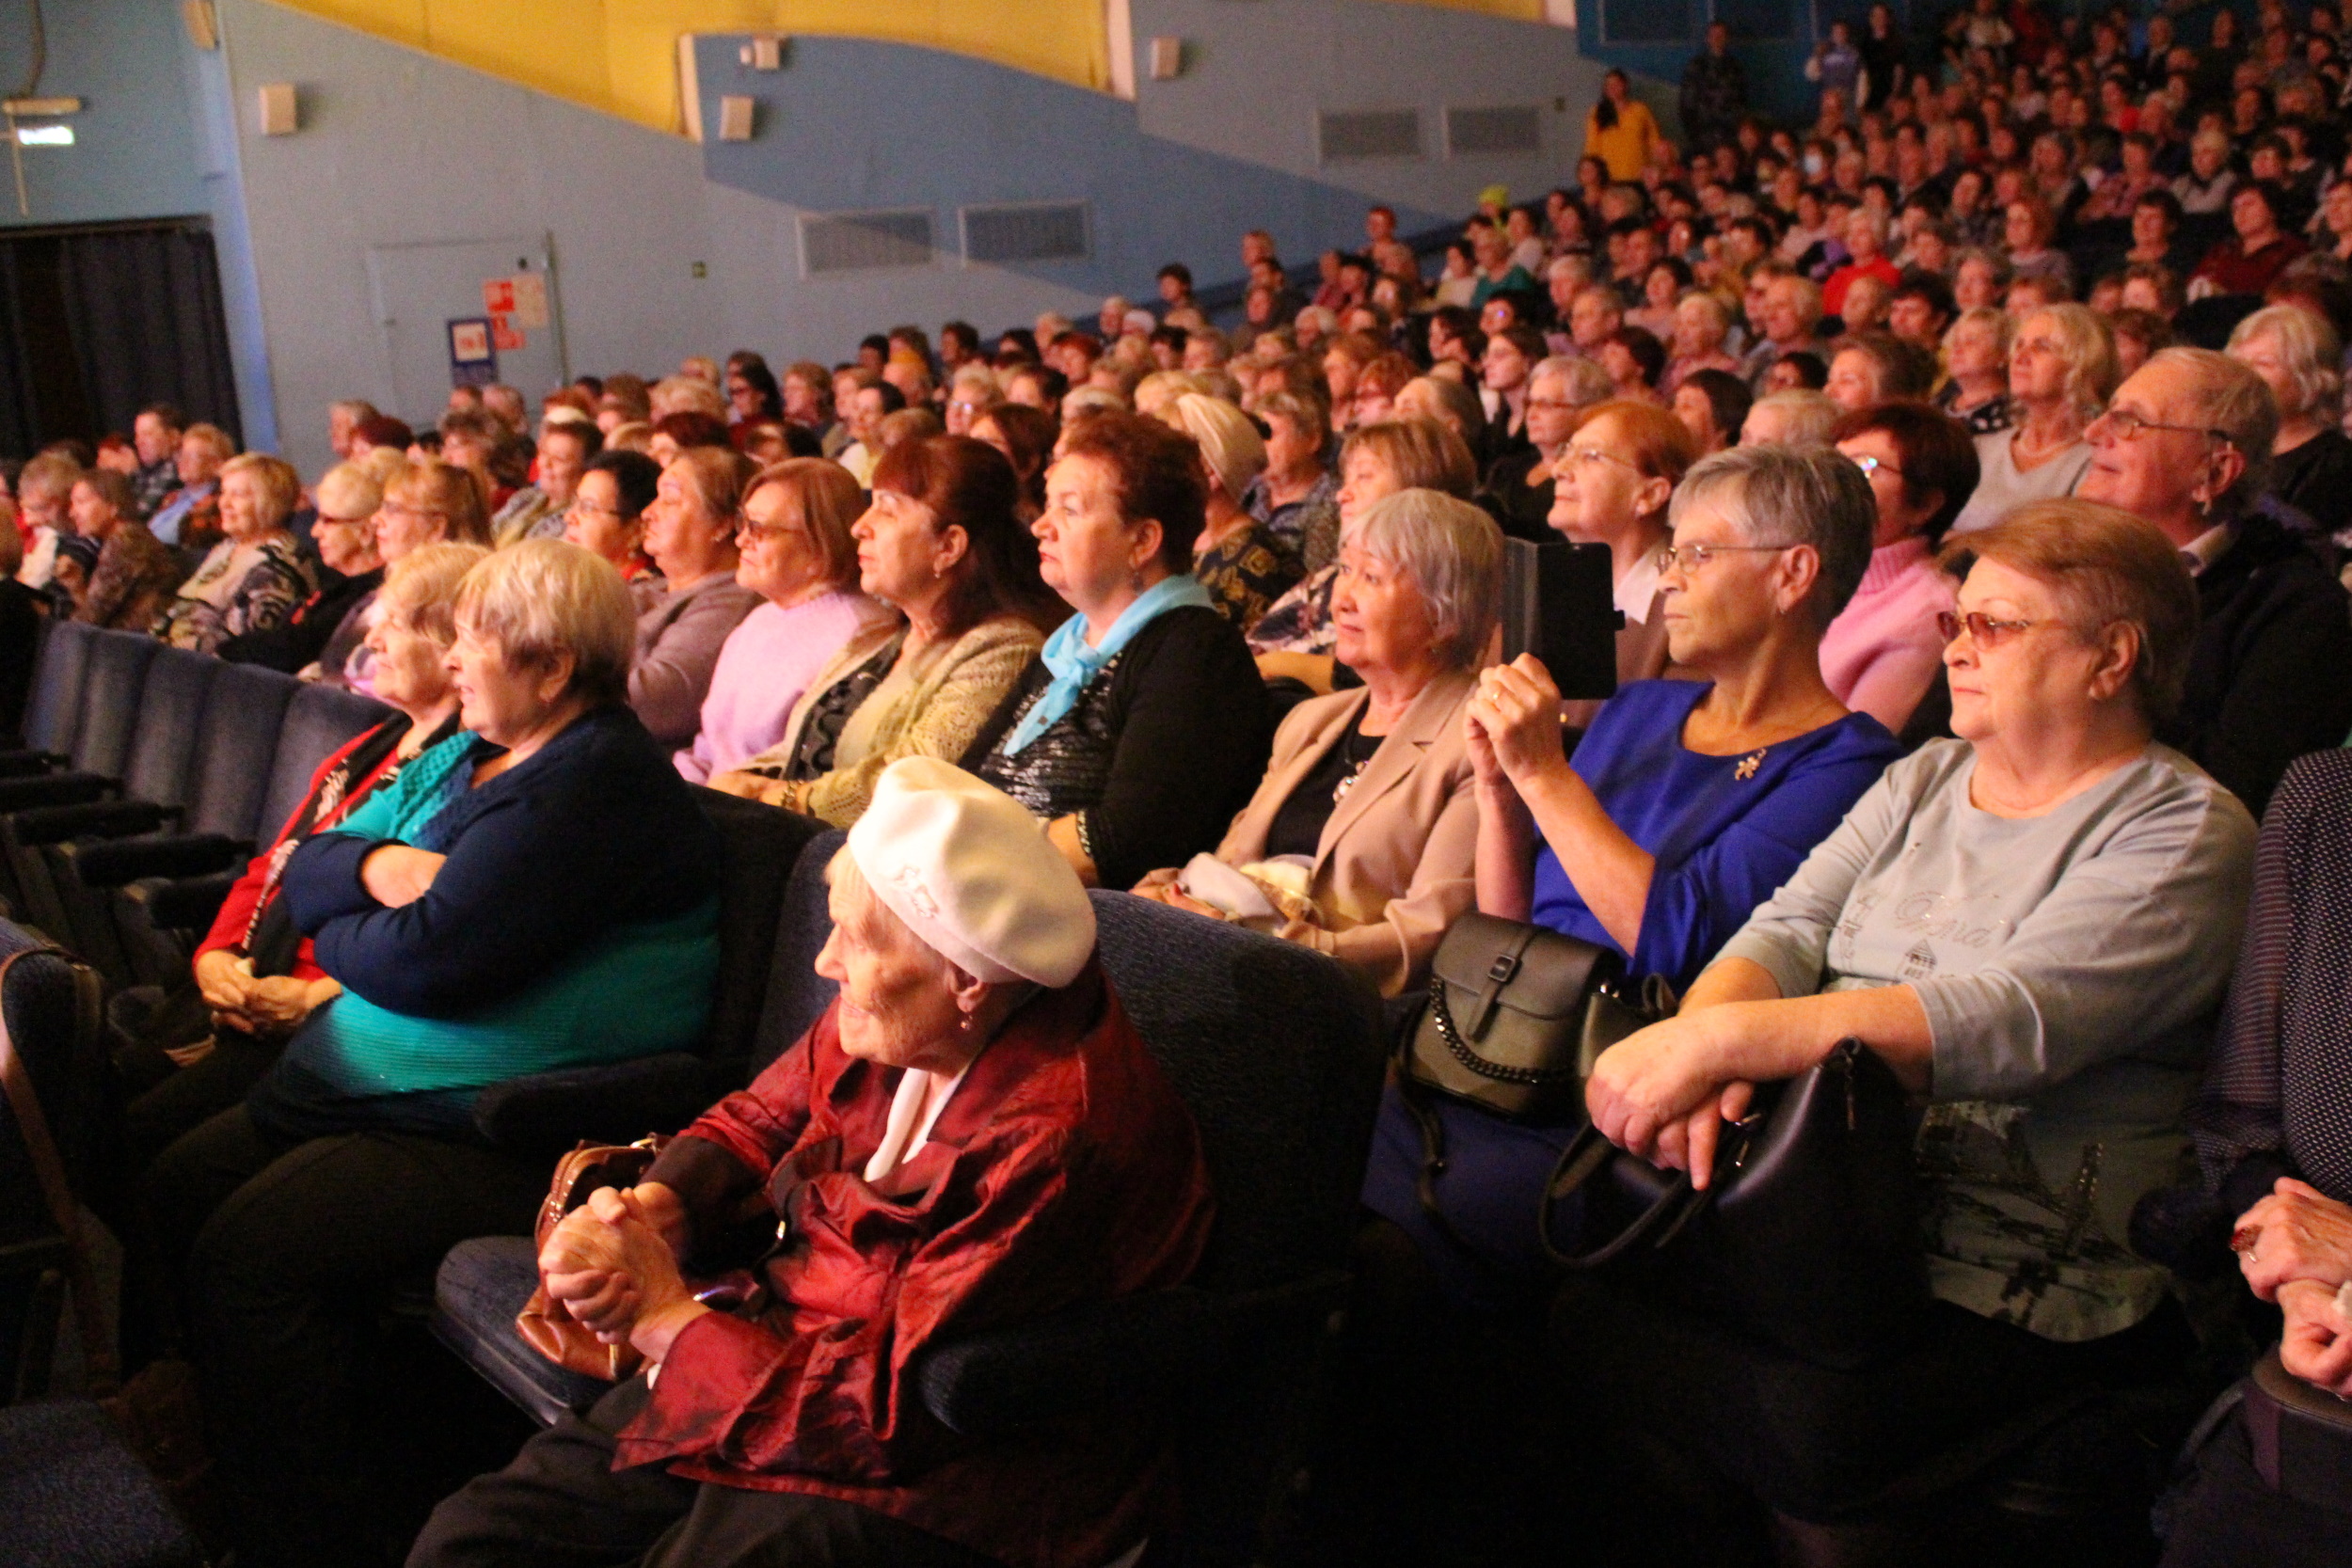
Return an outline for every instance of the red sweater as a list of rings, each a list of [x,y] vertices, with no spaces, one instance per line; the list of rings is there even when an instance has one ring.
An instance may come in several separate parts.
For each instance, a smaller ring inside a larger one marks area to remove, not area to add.
[[[310,813],[328,776],[378,732],[371,728],[331,754],[315,770],[304,799],[268,848],[251,860],[244,875],[232,885],[209,933],[194,956],[220,949],[243,955],[245,941],[262,904],[265,887],[274,900],[278,889],[269,885],[269,870],[289,838]],[[397,758],[397,747],[392,747],[366,776],[350,780],[339,801],[320,812],[309,831],[314,832],[333,827],[365,799]],[[308,937],[301,940],[290,976],[309,983],[327,976],[314,962],[313,943]],[[387,722],[405,724],[406,721],[396,718]]]
[[[708,1214],[764,1186],[789,1239],[764,1266],[773,1304],[754,1322],[716,1312],[695,1320],[676,1338],[643,1414],[619,1434],[617,1466],[669,1462],[674,1474],[720,1485],[829,1496],[893,1515],[1017,1568],[1099,1568],[1165,1521],[1165,1435],[1120,1410],[986,1443],[955,1435],[929,1415],[910,1372],[930,1345],[1084,1303],[1176,1286],[1191,1273],[1207,1237],[1213,1207],[1195,1126],[1095,966],[1070,987],[1031,1000],[974,1063],[917,1153],[874,1185],[861,1172],[881,1140],[900,1072],[844,1054],[834,1007],[745,1091],[729,1097],[685,1132],[648,1176],[677,1186],[693,1214]]]

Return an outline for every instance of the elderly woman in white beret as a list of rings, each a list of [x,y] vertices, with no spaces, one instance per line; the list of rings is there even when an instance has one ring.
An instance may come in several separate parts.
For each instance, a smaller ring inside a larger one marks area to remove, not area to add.
[[[1084,1303],[1179,1284],[1200,1255],[1212,1208],[1196,1131],[1095,964],[1093,911],[1075,874],[1019,802],[948,763],[914,756],[891,765],[829,874],[834,931],[815,967],[841,988],[833,1007],[747,1089],[722,1101],[673,1142],[636,1188],[602,1191],[556,1229],[539,1260],[549,1295],[610,1342],[632,1344],[647,1370],[527,1444],[507,1470],[479,1479],[441,1505],[415,1547],[410,1565],[787,1560],[973,1568],[1111,1561],[1139,1543],[1158,1504],[1158,1440],[1120,1415],[1082,1418],[1009,1445],[958,1437],[930,1416],[908,1370],[929,1344]],[[768,1306],[739,1316],[703,1307],[681,1277],[680,1263],[765,1194],[783,1242],[760,1265]]]

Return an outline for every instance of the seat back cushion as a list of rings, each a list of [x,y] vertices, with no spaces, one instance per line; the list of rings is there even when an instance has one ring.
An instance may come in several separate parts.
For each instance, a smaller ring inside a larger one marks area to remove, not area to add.
[[[760,1022],[746,1067],[747,1075],[755,1075],[811,1026],[832,1002],[837,989],[832,981],[816,974],[812,965],[832,932],[825,869],[846,841],[846,832],[828,829],[810,839],[799,855],[784,893]]]
[[[189,830],[253,839],[275,832],[284,816],[262,820],[262,799],[269,784],[279,730],[290,702],[302,685],[292,676],[257,665],[227,664],[217,673],[196,749],[188,784]]]
[[[213,680],[224,666],[218,658],[191,651],[166,647],[159,650],[149,668],[123,776],[126,794],[135,799],[174,805],[184,804],[195,752]]]
[[[71,756],[79,732],[82,697],[88,669],[90,650],[101,632],[86,623],[53,623],[47,624],[24,723],[24,737],[27,747]]]
[[[121,778],[136,721],[146,673],[161,645],[153,639],[130,632],[101,632],[92,648],[83,697],[83,715],[73,752],[76,768],[110,778]]]
[[[697,789],[695,797],[723,837],[726,850],[721,883],[720,967],[706,1054],[723,1082],[730,1085],[744,1081],[773,963],[778,921],[796,863],[808,842],[823,829],[818,819],[710,790]]]
[[[357,736],[392,715],[392,709],[370,697],[329,686],[304,685],[292,696],[280,726],[257,827],[260,835],[273,834],[305,798],[312,776],[326,758]]]

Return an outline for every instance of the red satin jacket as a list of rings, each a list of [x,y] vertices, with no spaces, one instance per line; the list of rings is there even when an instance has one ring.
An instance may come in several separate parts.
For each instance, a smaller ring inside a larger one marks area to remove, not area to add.
[[[1214,1209],[1195,1127],[1095,965],[1070,987],[1034,997],[973,1064],[917,1153],[875,1185],[861,1173],[882,1138],[899,1073],[844,1054],[834,1007],[745,1091],[727,1098],[685,1132],[647,1177],[677,1187],[692,1216],[717,1216],[764,1184],[785,1239],[763,1266],[774,1304],[754,1322],[718,1312],[697,1320],[675,1339],[643,1414],[620,1433],[616,1467],[666,1462],[677,1475],[716,1484],[825,1495],[886,1513],[1018,1568],[1098,1568],[1163,1523],[1168,1500],[1165,1436],[1120,1411],[986,1443],[953,1434],[925,1410],[909,1370],[931,1344],[1084,1303],[1181,1284],[1200,1258]]]

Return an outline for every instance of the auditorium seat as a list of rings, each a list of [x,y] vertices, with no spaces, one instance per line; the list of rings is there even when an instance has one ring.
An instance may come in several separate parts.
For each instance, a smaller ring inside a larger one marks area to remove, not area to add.
[[[1180,1424],[1186,1510],[1173,1551],[1184,1562],[1246,1563],[1292,1470],[1318,1347],[1344,1296],[1346,1253],[1382,1071],[1377,999],[1353,972],[1307,949],[1122,894],[1094,893],[1102,961],[1137,1029],[1186,1101],[1200,1128],[1219,1209],[1202,1266],[1189,1285],[977,1336],[933,1351],[917,1374],[928,1408],[954,1431],[993,1436],[1067,1410],[1104,1405],[1168,1412]],[[557,1369],[521,1344],[512,1321],[537,1281],[531,1241],[483,1237],[453,1248],[439,1272],[434,1331],[519,1406],[543,1422],[595,1400],[605,1385]],[[809,968],[829,929],[824,868],[844,839],[836,831],[807,844],[787,886],[751,1071],[763,1068],[829,1006],[835,988]]]
[[[68,765],[80,724],[82,695],[87,673],[89,652],[100,630],[85,624],[46,622],[24,724],[24,750],[0,753],[0,779],[45,772]]]
[[[105,1066],[98,1032],[99,983],[87,968],[55,956],[38,956],[14,965],[0,983],[0,1008],[74,1190],[88,1192],[102,1141]],[[0,1102],[0,1401],[45,1395],[51,1386],[51,1354],[56,1343],[65,1294],[65,1244],[41,1193],[12,1107]],[[0,920],[0,960],[40,943],[34,935],[14,923]],[[0,1561],[16,1561],[0,1551]]]

